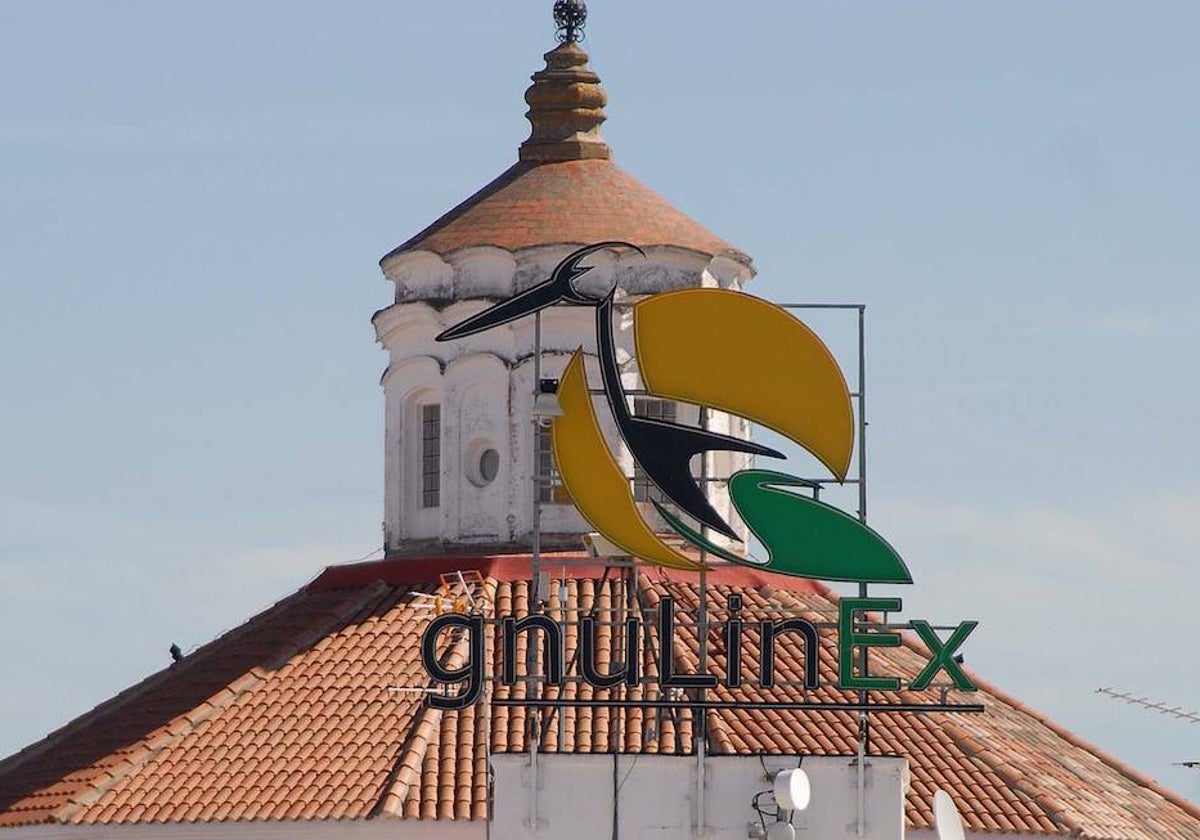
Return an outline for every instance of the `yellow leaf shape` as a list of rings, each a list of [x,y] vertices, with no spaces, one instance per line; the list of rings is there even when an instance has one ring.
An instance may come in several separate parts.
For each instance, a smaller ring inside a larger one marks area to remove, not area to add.
[[[685,555],[662,542],[643,519],[632,496],[629,480],[625,477],[607,445],[596,416],[587,382],[582,350],[576,350],[559,383],[558,398],[564,414],[552,421],[552,446],[557,467],[563,482],[577,508],[591,526],[629,554],[666,567],[696,571],[703,567]]]
[[[687,289],[650,296],[634,305],[634,325],[637,360],[646,388],[656,396],[709,406],[752,420],[779,432],[808,450],[840,480],[846,479],[854,443],[854,419],[848,388],[836,360],[815,333],[781,307],[743,293],[717,289]]]

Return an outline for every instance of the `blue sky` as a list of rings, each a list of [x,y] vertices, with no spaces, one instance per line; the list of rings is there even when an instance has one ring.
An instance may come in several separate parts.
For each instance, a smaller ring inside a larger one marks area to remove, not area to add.
[[[611,99],[604,133],[621,165],[756,259],[755,292],[774,299],[861,301],[869,306],[871,521],[903,551],[917,582],[904,593],[907,614],[982,620],[965,653],[981,675],[1197,801],[1200,774],[1171,764],[1200,757],[1195,727],[1094,695],[1105,684],[1200,708],[1196,594],[1200,589],[1199,298],[1200,68],[1194,47],[1200,8],[1191,2],[817,4],[593,1],[587,46]],[[376,259],[507,167],[528,131],[522,93],[553,42],[548,3],[181,3],[41,1],[0,4],[0,405],[0,642],[7,689],[0,697],[0,754],[13,751],[167,663],[169,644],[199,645],[302,584],[323,566],[363,557],[379,545],[382,510],[382,358],[367,319],[390,298]],[[814,322],[837,340],[838,323]]]

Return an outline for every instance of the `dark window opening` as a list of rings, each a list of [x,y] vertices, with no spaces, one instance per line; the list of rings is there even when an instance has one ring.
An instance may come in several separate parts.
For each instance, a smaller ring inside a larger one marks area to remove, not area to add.
[[[432,508],[440,506],[440,404],[429,404],[421,406],[422,442],[421,500],[423,508]]]
[[[541,503],[560,504],[570,503],[571,499],[558,471],[554,460],[550,427],[538,424],[536,434],[537,456],[536,460],[538,499]]]
[[[634,414],[639,417],[676,423],[676,402],[646,397],[635,397],[634,402]],[[640,466],[635,461],[633,483],[634,500],[640,502],[656,501],[662,505],[670,502],[653,483]]]

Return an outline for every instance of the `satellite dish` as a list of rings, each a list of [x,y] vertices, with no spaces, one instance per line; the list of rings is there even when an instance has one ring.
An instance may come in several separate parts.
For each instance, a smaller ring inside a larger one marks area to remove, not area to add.
[[[950,795],[939,788],[934,794],[933,801],[934,822],[938,840],[964,840],[965,836],[963,824],[958,809]]]
[[[773,791],[776,802],[782,810],[804,810],[809,804],[811,793],[810,783],[806,772],[800,768],[781,771],[774,776],[773,783]]]
[[[787,822],[777,822],[770,825],[766,833],[767,840],[795,840],[796,836],[796,832],[793,826]]]

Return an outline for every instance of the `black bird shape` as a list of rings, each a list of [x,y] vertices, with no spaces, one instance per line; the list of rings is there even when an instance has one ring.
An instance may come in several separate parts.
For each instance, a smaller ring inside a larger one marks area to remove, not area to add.
[[[604,248],[629,247],[644,255],[641,249],[630,243],[612,241],[593,244],[575,251],[558,264],[547,280],[440,333],[435,340],[444,341],[466,337],[515,320],[559,302],[596,307],[597,345],[607,399],[621,434],[638,464],[658,489],[681,509],[700,522],[733,539],[739,538],[710,504],[688,468],[693,455],[710,451],[734,451],[779,458],[785,457],[776,450],[740,439],[670,422],[634,416],[629,410],[617,360],[612,332],[612,317],[615,288],[602,297],[589,296],[576,288],[574,281],[593,267],[578,265],[583,258]]]
[[[578,262],[590,254],[608,247],[626,246],[645,254],[636,246],[621,242],[602,242],[579,249],[560,262],[548,279],[445,330],[436,337],[438,342],[453,340],[473,335],[518,319],[560,302],[574,305],[595,306],[601,299],[588,296],[575,288],[573,281],[591,270],[592,266],[579,267]]]

